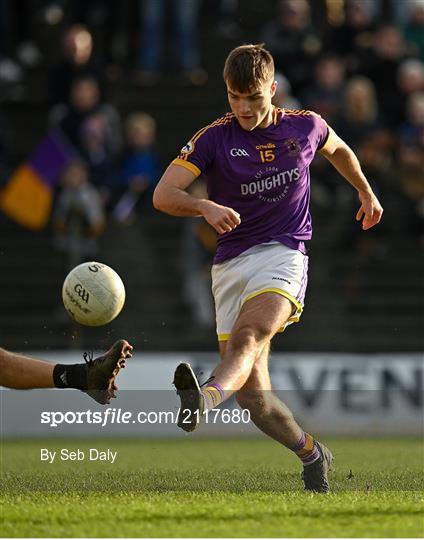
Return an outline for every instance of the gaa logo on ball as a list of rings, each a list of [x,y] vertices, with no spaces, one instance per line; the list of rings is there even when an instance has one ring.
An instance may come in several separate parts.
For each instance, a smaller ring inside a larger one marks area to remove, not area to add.
[[[113,321],[122,310],[125,300],[125,287],[120,277],[113,269],[106,265],[98,262],[86,262],[72,269],[65,279],[62,289],[62,297],[65,308],[74,320],[81,324],[89,326],[101,326]]]

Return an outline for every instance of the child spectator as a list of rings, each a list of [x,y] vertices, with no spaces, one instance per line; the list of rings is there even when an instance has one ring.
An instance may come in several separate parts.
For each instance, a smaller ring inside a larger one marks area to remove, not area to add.
[[[144,195],[152,193],[159,177],[159,169],[157,157],[153,149],[156,137],[156,123],[153,117],[143,112],[136,112],[129,115],[127,119],[125,128],[126,136],[126,148],[121,167],[121,183],[119,187],[119,193],[120,197],[113,211],[114,216],[117,221],[124,222],[130,219],[139,205]]]
[[[65,251],[68,256],[68,265],[69,269],[84,261],[93,260],[97,254],[98,248],[97,240],[103,231],[105,224],[105,219],[103,207],[100,196],[96,189],[89,181],[89,170],[86,164],[80,160],[76,160],[69,165],[63,174],[61,190],[56,201],[53,213],[53,225],[55,232],[54,244],[56,248]]]

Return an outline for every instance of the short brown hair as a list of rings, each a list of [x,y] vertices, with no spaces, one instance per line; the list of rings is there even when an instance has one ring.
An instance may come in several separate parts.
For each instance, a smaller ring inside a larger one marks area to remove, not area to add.
[[[223,75],[225,82],[233,89],[240,92],[245,93],[253,90],[263,83],[268,81],[274,77],[274,62],[271,53],[264,48],[264,43],[259,44],[250,44],[237,47],[231,51],[227,58],[224,66]]]

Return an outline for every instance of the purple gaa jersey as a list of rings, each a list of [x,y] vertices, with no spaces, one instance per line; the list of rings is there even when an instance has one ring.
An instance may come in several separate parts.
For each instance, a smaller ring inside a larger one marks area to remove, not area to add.
[[[221,205],[232,208],[240,214],[241,222],[233,231],[219,235],[214,263],[219,263],[236,256],[255,245],[273,242],[279,242],[291,248],[305,251],[304,242],[312,237],[311,215],[309,210],[310,192],[310,178],[309,167],[317,150],[321,149],[327,141],[329,134],[328,125],[320,116],[310,111],[298,110],[285,110],[274,108],[273,121],[270,126],[247,131],[242,128],[233,114],[229,113],[197,132],[182,150],[173,163],[187,168],[197,176],[201,174],[206,178],[209,199]]]

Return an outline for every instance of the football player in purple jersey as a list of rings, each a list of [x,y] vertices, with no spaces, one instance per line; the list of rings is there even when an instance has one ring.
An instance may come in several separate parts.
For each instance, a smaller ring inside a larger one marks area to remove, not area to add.
[[[259,429],[297,454],[304,466],[303,477],[306,489],[319,492],[329,492],[328,471],[333,457],[330,451],[299,426],[288,408],[272,393],[268,365],[270,343],[274,335],[293,322],[298,322],[302,312],[307,282],[308,259],[304,243],[313,235],[309,208],[310,190],[309,166],[317,152],[324,156],[357,191],[360,205],[356,218],[367,231],[381,220],[383,210],[362,171],[357,157],[320,116],[310,111],[281,109],[273,106],[271,101],[276,89],[273,58],[263,45],[243,45],[231,51],[225,63],[223,74],[231,112],[199,130],[182,149],[178,157],[169,165],[155,191],[153,201],[156,208],[173,216],[202,216],[218,233],[217,250],[212,269],[212,287],[216,308],[217,333],[221,358],[210,379],[201,388],[189,364],[181,363],[175,370],[174,383],[181,401],[181,412],[178,425],[186,431],[195,430],[204,411],[215,408],[234,393],[241,407],[249,409],[253,421]],[[198,199],[186,190],[200,174],[206,179],[209,199]]]

